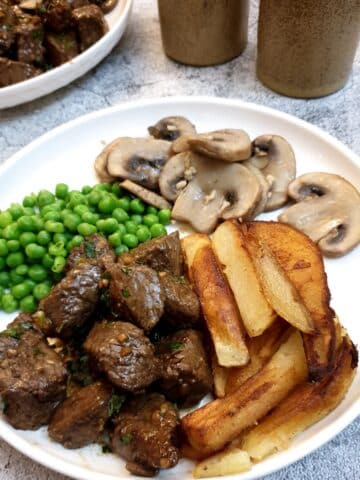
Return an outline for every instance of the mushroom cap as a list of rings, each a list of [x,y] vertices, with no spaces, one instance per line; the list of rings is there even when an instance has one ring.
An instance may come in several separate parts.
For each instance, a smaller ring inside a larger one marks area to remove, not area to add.
[[[170,151],[171,143],[166,141],[152,138],[142,138],[122,137],[117,139],[107,146],[97,158],[95,162],[95,167],[98,174],[106,169],[108,176],[112,179],[118,178],[131,180],[149,189],[156,189],[158,186],[158,179],[162,168],[168,160]]]
[[[173,141],[183,135],[191,135],[196,134],[196,130],[194,125],[190,121],[184,117],[180,116],[168,116],[170,117],[165,117],[158,121],[155,125],[148,128],[149,134],[155,138],[164,140]]]
[[[272,185],[269,193],[269,197],[264,211],[270,211],[278,208],[285,204],[288,198],[287,190],[289,183],[296,177],[296,164],[295,155],[291,146],[283,137],[276,135],[263,135],[256,138],[253,142],[254,155],[249,161],[255,166],[265,165],[261,170],[267,181]]]
[[[204,155],[213,158],[227,162],[235,162],[248,159],[251,155],[251,141],[249,135],[244,130],[238,129],[223,129],[207,133],[194,135],[189,137],[186,142],[190,150]]]
[[[162,170],[159,179],[159,186],[161,194],[167,199],[174,202],[181,192],[181,190],[185,188],[187,184],[193,177],[196,173],[196,168],[191,160],[195,157],[192,152],[182,152],[182,153],[172,156]]]
[[[109,153],[114,149],[115,149],[119,139],[116,139],[105,147],[95,160],[95,164],[94,165],[96,173],[99,179],[104,182],[112,182],[116,180],[116,178],[110,175],[107,168],[107,162]]]
[[[343,255],[360,243],[360,195],[358,190],[349,182],[342,177],[334,174],[315,172],[300,176],[289,185],[288,191],[290,197],[298,203],[287,208],[278,218],[281,222],[288,223],[302,231],[318,244],[323,254],[331,257]]]
[[[240,164],[211,160],[198,154],[188,152],[187,160],[196,171],[194,176],[178,196],[172,211],[172,217],[177,220],[187,222],[197,231],[207,233],[213,231],[220,219],[240,218],[241,219],[250,217],[261,195],[261,190],[258,180],[250,170]]]

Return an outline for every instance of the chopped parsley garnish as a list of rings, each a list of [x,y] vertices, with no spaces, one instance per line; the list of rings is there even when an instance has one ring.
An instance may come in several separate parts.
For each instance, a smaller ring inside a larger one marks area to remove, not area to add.
[[[20,324],[22,329],[25,330],[31,330],[33,329],[33,325],[29,322],[24,322]]]
[[[105,271],[102,276],[103,279],[110,280],[112,279],[111,274],[109,271]]]
[[[33,30],[31,33],[32,39],[35,40],[42,40],[43,36],[43,32],[41,30],[37,29],[38,30]]]
[[[123,405],[126,398],[125,395],[118,394],[114,393],[111,398],[109,404],[108,411],[109,417],[110,417],[119,413]]]
[[[39,347],[35,347],[33,351],[34,355],[35,356],[44,355],[44,353]]]
[[[2,335],[5,335],[18,340],[21,338],[22,332],[20,332],[15,328],[9,328],[11,329],[7,329],[1,332]]]
[[[184,276],[178,276],[180,277],[175,277],[174,280],[176,283],[181,284],[186,284],[186,280]]]
[[[130,268],[126,267],[121,267],[121,271],[127,275],[129,275],[130,274],[132,270]]]
[[[122,290],[122,293],[123,297],[128,298],[131,296],[131,295],[128,289],[126,289],[126,288]]]
[[[95,258],[96,256],[96,251],[94,242],[88,240],[84,242],[84,252],[86,257],[89,258]]]
[[[131,433],[126,433],[128,434],[124,434],[121,438],[121,442],[125,445],[129,445],[132,441],[133,438]]]
[[[179,342],[172,342],[167,345],[170,350],[177,350],[182,348],[183,347],[183,343]]]
[[[92,377],[89,371],[88,360],[88,355],[83,355],[77,359],[66,361],[66,367],[72,379],[81,385],[84,386],[90,385],[93,381]]]

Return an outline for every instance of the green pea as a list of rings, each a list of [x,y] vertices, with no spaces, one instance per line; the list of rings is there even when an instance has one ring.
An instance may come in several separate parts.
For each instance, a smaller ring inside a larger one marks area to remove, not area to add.
[[[159,222],[164,225],[166,225],[170,223],[171,215],[171,210],[169,209],[161,209],[158,213]]]
[[[11,214],[13,219],[16,220],[22,216],[23,214],[23,206],[18,203],[12,203],[9,208],[8,210]]]
[[[119,199],[118,198],[117,205],[118,207],[124,209],[122,210],[129,211],[130,209],[130,198],[126,196]]]
[[[96,225],[96,223],[99,219],[99,215],[95,213],[88,211],[82,214],[81,218],[84,223],[89,223],[95,225]]]
[[[80,246],[83,242],[84,241],[84,237],[81,235],[75,235],[71,241],[72,241],[74,247]]]
[[[85,212],[89,212],[89,207],[87,205],[83,204],[79,204],[74,207],[74,213],[75,213],[81,217]]]
[[[67,251],[64,246],[64,244],[63,242],[59,242],[55,244],[50,244],[48,248],[48,253],[54,257],[61,256],[65,257],[67,255]]]
[[[54,263],[51,270],[55,273],[61,273],[64,269],[66,263],[66,259],[65,258],[61,256],[57,256],[54,260]]]
[[[106,195],[99,201],[98,208],[101,213],[104,213],[109,214],[113,212],[117,206],[117,202],[114,198],[109,195]]]
[[[120,197],[122,193],[122,190],[119,184],[117,183],[113,183],[111,186],[111,192],[118,197]]]
[[[138,226],[139,225],[132,221],[127,221],[126,223],[125,221],[126,232],[130,234],[135,234],[137,230]]]
[[[80,223],[78,226],[77,230],[79,234],[85,237],[86,236],[91,235],[97,232],[97,227],[94,225],[87,223]]]
[[[78,227],[81,222],[81,217],[78,215],[74,213],[69,213],[69,214],[64,217],[63,216],[63,221],[66,228],[72,232],[76,232]]]
[[[87,198],[89,205],[96,206],[97,206],[101,198],[101,193],[97,191],[93,190],[87,197]]]
[[[8,286],[13,285],[19,284],[25,280],[25,278],[23,275],[19,275],[16,271],[16,269],[12,269],[14,270],[10,270],[9,275],[10,282]]]
[[[32,291],[36,284],[36,282],[35,282],[29,278],[27,278],[22,282],[28,285],[31,291]]]
[[[18,252],[16,251],[20,250],[20,244],[19,240],[8,240],[7,243],[7,245],[9,252]]]
[[[121,245],[122,236],[120,232],[117,231],[117,232],[112,233],[108,238],[109,243],[114,247],[117,247]]]
[[[37,239],[37,237],[35,233],[31,232],[25,232],[21,234],[19,238],[20,244],[24,247],[29,244],[32,243],[36,243]]]
[[[138,244],[139,243],[138,239],[135,235],[131,233],[128,233],[124,235],[122,240],[125,245],[130,248],[135,248]]]
[[[15,240],[19,239],[21,233],[17,225],[17,223],[12,223],[8,225],[3,229],[3,237],[7,240]]]
[[[45,297],[50,293],[51,287],[48,283],[39,283],[39,284],[35,286],[33,290],[33,294],[36,300],[38,300],[38,301]]]
[[[127,212],[123,208],[117,207],[119,208],[114,209],[112,213],[112,217],[116,219],[119,223],[124,223],[129,220],[129,216]]]
[[[61,214],[60,212],[56,210],[54,210],[47,212],[43,217],[43,218],[45,222],[49,221],[58,222],[62,219]]]
[[[140,243],[147,241],[151,238],[151,233],[148,227],[144,226],[141,226],[137,229],[136,234],[136,235]]]
[[[145,209],[145,205],[144,204],[140,199],[136,198],[130,201],[130,210],[136,214],[140,214],[144,213]]]
[[[35,214],[33,213],[35,213],[33,208],[29,207],[24,207],[23,210],[23,215],[26,216],[31,216]]]
[[[64,245],[70,240],[72,239],[72,235],[70,233],[66,232],[62,233],[55,233],[53,236],[53,243],[63,242]]]
[[[36,240],[37,238],[37,241],[40,245],[44,246],[48,245],[51,241],[51,234],[49,233],[45,230],[41,230],[37,235]],[[35,240],[34,241],[35,243]]]
[[[14,298],[12,294],[8,293],[7,293],[2,296],[2,309],[7,313],[11,313],[17,310],[18,308],[18,303],[16,299]]]
[[[94,186],[93,190],[103,191],[110,192],[111,190],[111,184],[107,183],[99,183]]]
[[[148,206],[147,206],[146,210],[147,214],[153,214],[157,215],[158,213],[158,209],[155,207],[150,205]]]
[[[119,225],[117,220],[114,218],[106,218],[108,219],[103,220],[102,226],[103,230],[101,230],[105,233],[110,234],[115,232],[116,231],[117,231]]]
[[[62,199],[66,199],[69,190],[68,186],[64,183],[58,183],[55,188],[55,194],[57,198]]]
[[[69,215],[73,214],[73,211],[70,209],[66,208],[64,209],[59,213],[61,213],[61,217],[64,221],[64,217],[65,218]]]
[[[158,223],[154,223],[150,228],[150,230],[152,238],[154,238],[166,235],[167,233],[166,229],[165,228],[162,224]]]
[[[115,251],[116,255],[120,256],[121,255],[124,253],[128,252],[129,250],[129,249],[125,244],[124,246],[123,244],[115,248]]]
[[[22,203],[24,207],[31,207],[31,208],[35,206],[37,201],[37,197],[34,193],[30,193],[32,194],[25,196]]]
[[[45,255],[46,251],[44,247],[35,243],[31,243],[27,245],[26,244],[25,251],[26,255],[31,259],[36,260],[40,259]]]
[[[21,216],[17,221],[17,225],[20,231],[25,232],[35,231],[36,230],[34,222],[33,215],[29,216]]]
[[[23,264],[16,267],[15,272],[19,275],[23,276],[27,275],[29,267],[27,265]]]
[[[40,208],[50,204],[54,203],[55,199],[55,196],[50,192],[46,190],[42,190],[38,193],[37,198],[37,204]]]
[[[123,234],[127,233],[127,231],[125,225],[121,223],[119,223],[118,227],[118,231],[121,235],[125,235]]]
[[[0,286],[6,288],[8,288],[10,285],[11,280],[9,272],[3,271],[1,272],[0,273]]]
[[[87,203],[86,202],[86,198],[81,192],[73,191],[69,193],[69,200],[68,205],[71,207],[69,208],[74,208],[78,205]]]
[[[0,239],[0,257],[3,257],[8,255],[9,251],[8,245],[6,240],[4,239]]]
[[[13,252],[8,255],[6,259],[6,263],[9,268],[15,268],[20,265],[24,262],[24,256],[22,252]]]
[[[31,289],[28,284],[24,283],[19,283],[19,284],[12,286],[10,290],[12,292],[11,293],[15,299],[19,300],[30,294],[32,290]]]
[[[143,218],[143,223],[148,227],[150,227],[155,224],[160,222],[159,221],[158,216],[154,214],[146,214]]]
[[[92,188],[90,186],[86,185],[84,187],[83,185],[81,192],[85,195],[89,194],[92,190]]]
[[[139,214],[133,214],[132,216],[131,214],[130,220],[137,224],[138,225],[140,225],[142,222],[142,216]]]
[[[49,220],[45,222],[45,230],[51,233],[63,233],[64,231],[64,226],[62,223]]]
[[[47,270],[51,270],[52,267],[54,263],[54,257],[50,255],[47,253],[46,252],[44,256],[42,259],[42,264]]]
[[[7,226],[13,222],[13,218],[10,212],[8,211],[4,211],[0,213],[0,227],[3,228],[7,227]]]
[[[20,301],[20,310],[24,312],[30,313],[34,313],[36,311],[37,307],[37,303],[35,299],[32,295],[29,295],[25,297]]]
[[[41,265],[36,264],[31,266],[30,266],[28,271],[28,275],[30,279],[37,283],[44,281],[47,277],[47,272],[45,268]]]
[[[44,229],[44,222],[41,217],[35,215],[31,217],[33,219],[35,228],[35,231],[39,232],[40,231]]]

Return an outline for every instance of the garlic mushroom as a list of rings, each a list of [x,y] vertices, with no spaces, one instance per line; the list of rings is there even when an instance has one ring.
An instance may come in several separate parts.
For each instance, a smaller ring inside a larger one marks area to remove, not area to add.
[[[166,117],[158,121],[155,125],[148,128],[149,133],[155,138],[164,140],[173,141],[183,135],[191,135],[196,134],[196,130],[194,125],[190,121],[184,117],[180,116],[169,116],[171,117]]]
[[[306,174],[299,177],[290,184],[288,190],[289,196],[298,203],[287,208],[278,218],[281,222],[288,223],[302,231],[318,244],[323,254],[332,257],[343,255],[360,243],[360,193],[354,186],[342,177],[334,174],[314,172]]]

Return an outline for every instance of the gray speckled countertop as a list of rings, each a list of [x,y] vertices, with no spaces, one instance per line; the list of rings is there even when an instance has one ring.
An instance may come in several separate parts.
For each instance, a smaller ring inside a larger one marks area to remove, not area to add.
[[[28,104],[11,109],[0,111],[0,163],[38,136],[62,123],[92,111],[134,99],[176,95],[205,95],[237,98],[273,107],[306,120],[322,128],[343,142],[355,152],[360,154],[360,51],[355,62],[352,76],[344,89],[326,98],[313,100],[298,100],[282,97],[264,88],[255,77],[256,31],[258,0],[252,0],[249,46],[241,57],[223,66],[199,69],[177,65],[165,57],[162,50],[155,0],[135,0],[133,15],[126,34],[111,55],[91,72],[81,79],[53,94]],[[328,444],[303,460],[267,478],[267,480],[338,480],[342,479],[355,480],[360,479],[360,418]],[[63,476],[54,473],[27,459],[0,440],[0,480],[66,480]]]

